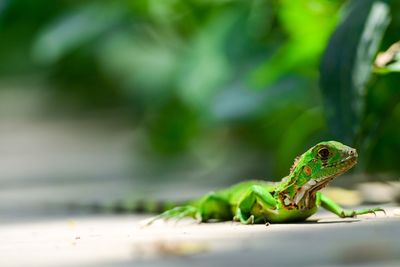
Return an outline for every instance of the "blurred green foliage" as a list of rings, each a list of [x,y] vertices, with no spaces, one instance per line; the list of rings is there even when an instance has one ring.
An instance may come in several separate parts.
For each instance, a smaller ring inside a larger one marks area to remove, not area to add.
[[[335,138],[353,144],[358,148],[360,153],[364,158],[361,162],[363,169],[370,171],[380,171],[399,170],[396,163],[397,159],[395,152],[400,146],[399,130],[400,130],[398,118],[395,114],[399,104],[400,96],[398,89],[399,76],[395,75],[380,76],[373,73],[375,59],[378,51],[389,47],[391,43],[400,39],[399,28],[399,18],[397,14],[400,6],[398,1],[390,1],[372,0],[358,1],[354,0],[348,2],[342,19],[332,36],[323,58],[320,70],[321,78],[320,83],[325,104],[329,127]]]
[[[53,93],[52,108],[61,109],[57,103],[80,114],[87,110],[122,108],[133,124],[145,131],[147,142],[143,145],[151,148],[152,153],[171,158],[182,156],[206,146],[216,150],[215,143],[231,147],[247,147],[245,151],[235,150],[238,158],[251,158],[255,155],[271,169],[261,171],[255,175],[273,175],[277,178],[285,175],[295,156],[318,141],[333,138],[362,148],[366,156],[362,155],[364,169],[370,171],[400,171],[396,153],[400,146],[399,76],[395,74],[384,75],[372,74],[372,61],[378,50],[383,50],[398,39],[400,22],[394,10],[399,10],[398,3],[382,1],[304,0],[142,0],[96,1],[5,0],[0,5],[0,77],[35,75],[43,77],[43,86]],[[370,32],[370,39],[366,40],[359,37],[373,26],[363,23],[368,19],[374,25],[370,7],[379,2],[385,7],[378,15],[381,27]],[[327,46],[324,58],[319,74],[319,64]],[[356,87],[353,83],[353,77],[360,77]],[[318,80],[321,74],[321,93]]]

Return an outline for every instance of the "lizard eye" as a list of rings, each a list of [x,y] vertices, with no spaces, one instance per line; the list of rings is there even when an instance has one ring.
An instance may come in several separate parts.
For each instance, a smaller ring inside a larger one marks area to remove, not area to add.
[[[329,159],[328,158],[330,153],[328,149],[326,148],[321,148],[318,152],[319,157],[323,160]]]

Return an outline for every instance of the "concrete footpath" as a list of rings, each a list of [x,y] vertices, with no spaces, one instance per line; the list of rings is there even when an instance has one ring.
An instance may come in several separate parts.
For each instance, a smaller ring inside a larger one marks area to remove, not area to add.
[[[44,219],[4,223],[0,225],[0,266],[8,267],[19,266],[133,266],[288,266],[400,266],[400,211],[398,207],[387,207],[387,214],[367,215],[352,219],[341,219],[332,214],[322,211],[303,223],[266,225],[242,225],[232,222],[199,224],[191,220],[173,221],[165,222],[159,221],[150,226],[143,226],[143,222],[146,217],[131,215],[61,216]]]

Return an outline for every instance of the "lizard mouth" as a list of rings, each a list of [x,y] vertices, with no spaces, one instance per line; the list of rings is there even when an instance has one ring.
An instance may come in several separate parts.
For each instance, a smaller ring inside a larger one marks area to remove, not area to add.
[[[326,186],[328,183],[338,176],[344,173],[350,169],[355,165],[357,164],[357,154],[355,153],[356,154],[351,154],[349,155],[345,158],[340,161],[326,166],[325,168],[328,169],[328,173],[325,175],[315,180],[315,185],[314,185],[310,188],[310,192],[314,192],[319,190]]]
[[[357,155],[350,155],[340,161],[326,166],[325,168],[327,168],[332,169],[334,173],[338,173],[338,175],[339,175],[353,167],[357,162]],[[323,177],[319,179],[323,179],[326,177]]]

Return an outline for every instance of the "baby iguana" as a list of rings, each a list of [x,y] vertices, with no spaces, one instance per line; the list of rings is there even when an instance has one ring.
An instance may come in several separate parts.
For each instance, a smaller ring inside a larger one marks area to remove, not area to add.
[[[282,223],[304,220],[315,213],[320,206],[332,212],[342,218],[384,211],[382,208],[376,208],[356,210],[345,210],[318,191],[324,188],[331,181],[351,168],[357,163],[357,154],[356,150],[336,141],[320,142],[300,156],[296,158],[288,176],[284,177],[281,181],[276,183],[254,180],[242,182],[223,190],[209,193],[201,198],[189,202],[185,205],[172,208],[153,218],[150,223],[160,219],[180,219],[184,217],[192,217],[202,222],[213,221],[226,221],[230,220],[239,221],[244,224],[263,223],[263,222]]]

